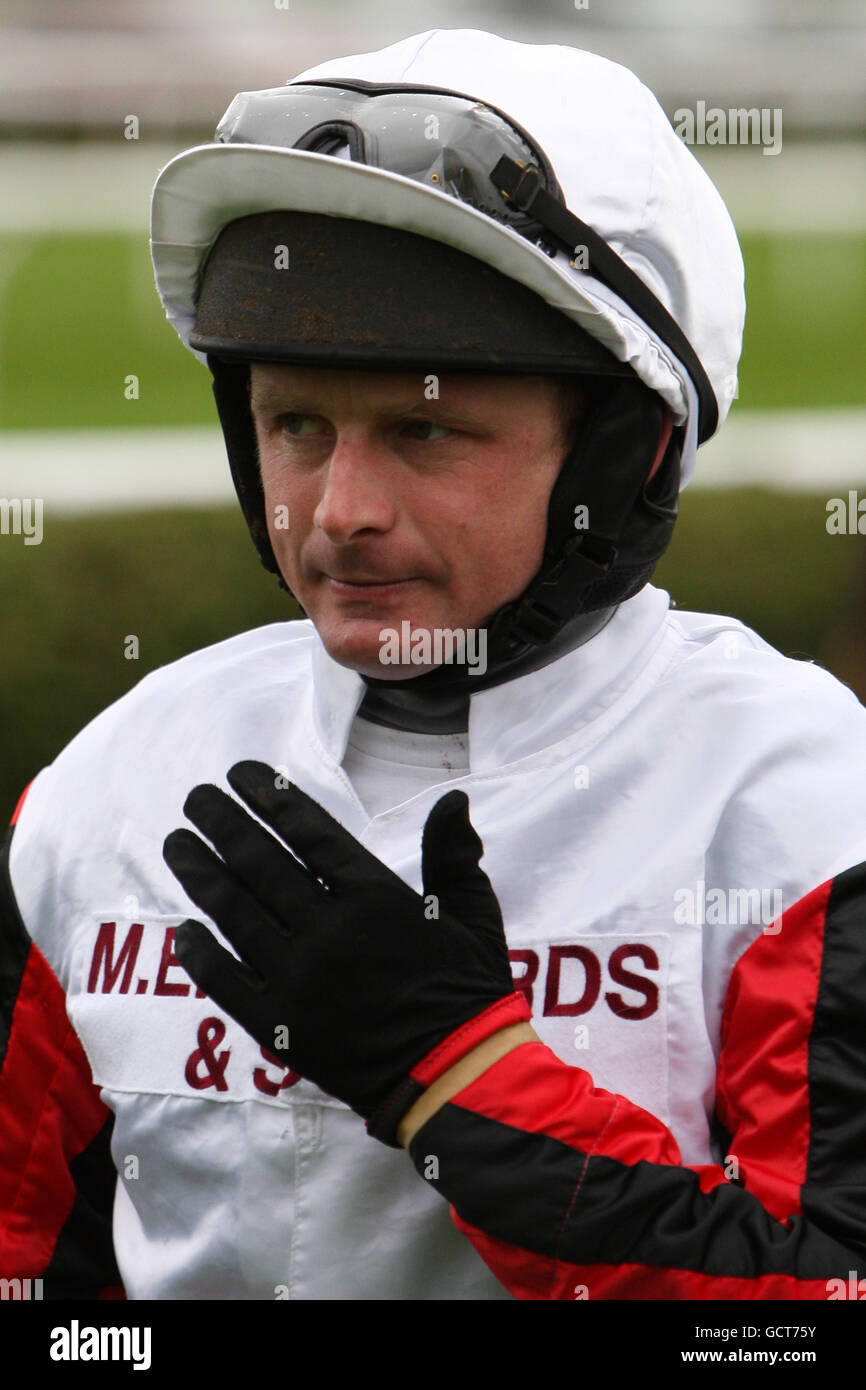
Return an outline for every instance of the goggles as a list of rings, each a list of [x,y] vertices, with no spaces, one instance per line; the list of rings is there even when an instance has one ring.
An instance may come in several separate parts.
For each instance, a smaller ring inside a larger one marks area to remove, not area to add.
[[[546,189],[564,205],[564,200],[548,159],[524,131],[500,112],[470,98],[436,88],[321,81],[314,84],[297,83],[262,92],[240,94],[230,106],[215,133],[216,142],[274,145],[344,158],[395,173],[445,193],[536,241],[541,236],[542,226],[502,195],[490,178],[490,171],[503,154],[520,164],[534,168]]]

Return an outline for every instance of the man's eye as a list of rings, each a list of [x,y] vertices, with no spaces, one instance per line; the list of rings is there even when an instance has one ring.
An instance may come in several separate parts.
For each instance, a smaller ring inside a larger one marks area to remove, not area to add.
[[[446,427],[427,420],[420,419],[407,422],[406,429],[413,433],[416,439],[426,442],[440,439],[451,433]]]
[[[282,429],[290,435],[296,437],[316,434],[320,432],[323,423],[320,417],[296,413],[286,413],[280,416],[279,423]]]

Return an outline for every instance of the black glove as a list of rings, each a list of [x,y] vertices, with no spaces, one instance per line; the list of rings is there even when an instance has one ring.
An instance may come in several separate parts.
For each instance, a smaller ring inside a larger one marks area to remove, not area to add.
[[[461,1026],[502,1001],[510,1001],[469,1045],[529,1013],[521,997],[515,996],[498,901],[479,863],[484,847],[468,818],[468,797],[456,790],[441,797],[428,816],[422,839],[423,898],[367,850],[313,800],[293,784],[278,789],[276,771],[258,762],[241,762],[227,773],[231,788],[280,839],[216,786],[196,786],[185,801],[184,813],[215,847],[217,855],[189,830],[175,830],[165,840],[163,856],[191,899],[205,911],[237,950],[240,962],[222,948],[203,924],[187,920],[176,930],[176,956],[195,982],[262,1045],[299,1073],[367,1118],[370,1134],[393,1145],[399,1121],[426,1086],[408,1073]],[[280,1029],[288,1030],[288,1046],[279,1047]]]

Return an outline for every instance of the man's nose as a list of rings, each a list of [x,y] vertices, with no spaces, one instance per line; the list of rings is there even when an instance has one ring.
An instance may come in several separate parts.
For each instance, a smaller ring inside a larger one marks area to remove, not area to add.
[[[363,531],[386,532],[393,526],[396,514],[394,480],[381,446],[368,439],[344,439],[338,437],[323,474],[323,490],[313,517],[315,526],[321,529],[334,544],[346,544]]]

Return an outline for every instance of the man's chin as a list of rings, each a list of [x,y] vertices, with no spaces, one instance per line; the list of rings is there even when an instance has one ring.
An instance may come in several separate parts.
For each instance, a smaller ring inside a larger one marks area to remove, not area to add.
[[[372,679],[394,682],[416,678],[436,668],[434,666],[386,664],[379,659],[378,649],[372,657],[368,654],[350,653],[340,648],[334,649],[327,644],[323,643],[332,659],[338,664],[356,671],[363,676]]]
[[[377,680],[398,681],[416,678],[435,668],[435,664],[398,664],[390,661],[384,634],[390,631],[387,624],[376,623],[374,634],[358,632],[359,625],[352,625],[357,630],[334,632],[326,626],[316,628],[326,650],[333,661],[366,677]]]

